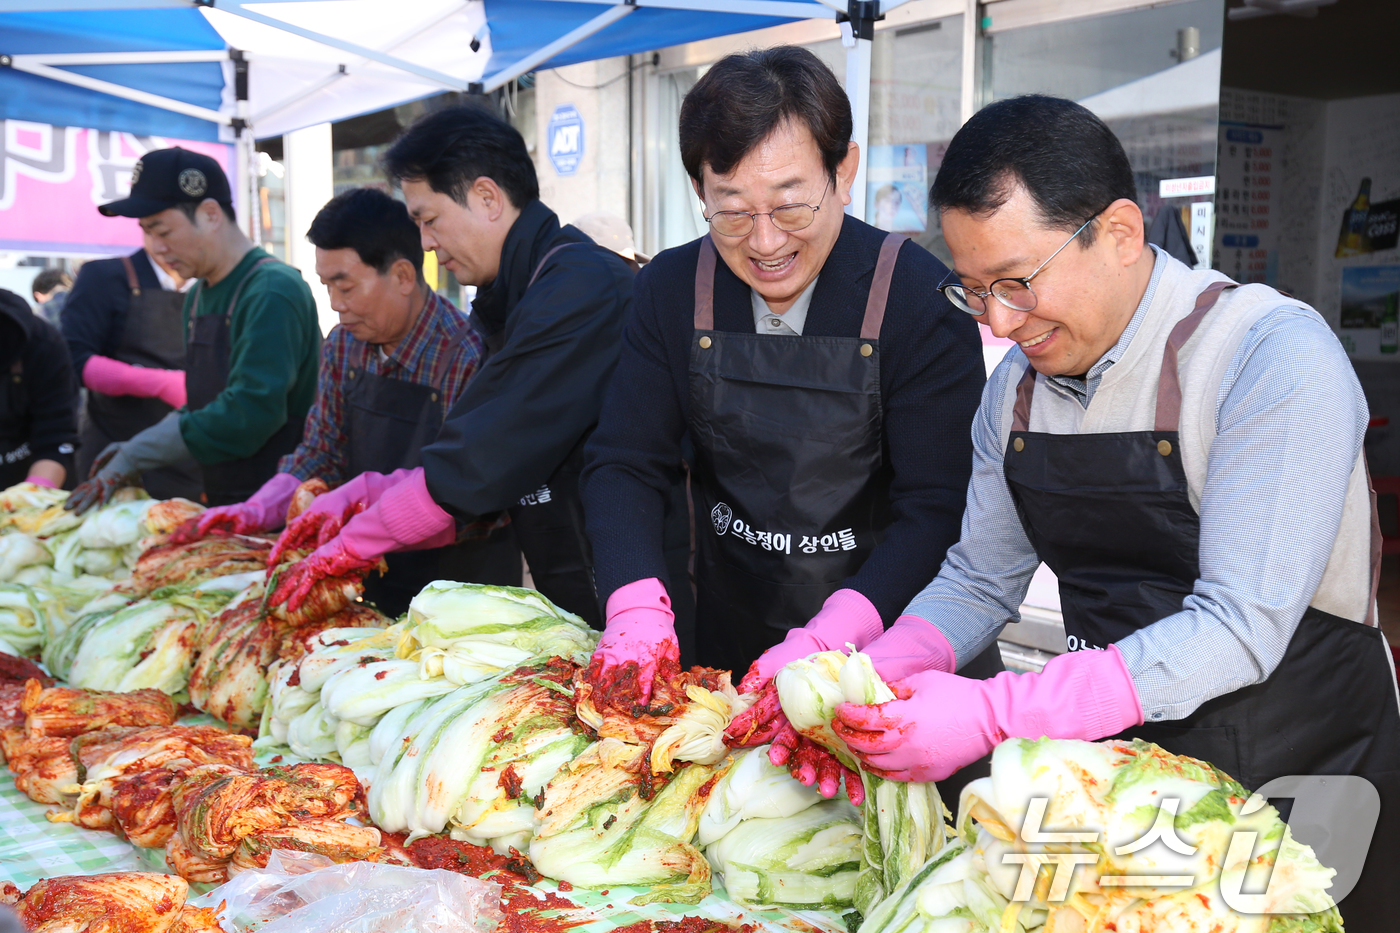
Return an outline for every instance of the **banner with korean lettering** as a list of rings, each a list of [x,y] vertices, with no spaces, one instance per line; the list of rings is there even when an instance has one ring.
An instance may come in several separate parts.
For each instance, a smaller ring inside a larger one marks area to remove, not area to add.
[[[113,255],[130,251],[142,245],[138,224],[130,218],[105,218],[97,212],[97,205],[128,195],[134,163],[147,151],[177,146],[204,153],[216,159],[233,180],[233,147],[226,144],[173,139],[9,120],[0,124],[0,251],[60,255]]]

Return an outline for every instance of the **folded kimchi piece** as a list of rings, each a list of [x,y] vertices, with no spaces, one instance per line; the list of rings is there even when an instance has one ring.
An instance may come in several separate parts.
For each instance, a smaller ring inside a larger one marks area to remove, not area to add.
[[[135,845],[146,848],[164,848],[175,831],[176,824],[171,790],[183,772],[166,768],[157,768],[118,779],[112,786],[110,808],[116,833]]]
[[[244,838],[233,856],[229,871],[233,875],[245,870],[266,867],[268,857],[276,849],[306,852],[322,855],[337,863],[357,861],[377,861],[383,853],[380,831],[374,827],[353,825],[334,819],[322,818],[291,823],[283,828],[260,831]]]
[[[108,781],[149,769],[177,764],[188,766],[208,764],[222,764],[243,769],[253,769],[252,739],[212,725],[192,726],[157,726],[131,730],[106,743],[88,746],[76,754],[85,772],[85,783]]]
[[[636,678],[630,672],[595,683],[588,679],[589,669],[580,669],[574,679],[577,701],[576,708],[578,717],[602,738],[615,738],[631,744],[649,746],[668,729],[679,722],[693,702],[686,688],[699,687],[715,693],[733,693],[728,671],[695,667],[682,672],[676,662],[663,659],[658,666],[650,702],[647,706],[638,705]]]
[[[326,577],[316,582],[296,610],[290,610],[286,601],[270,608],[270,615],[285,622],[293,628],[311,625],[330,618],[354,603],[363,593],[362,577]],[[384,572],[385,566],[381,560],[380,572]]]
[[[181,914],[188,891],[188,884],[176,876],[146,872],[121,872],[83,876],[66,876],[42,880],[29,889],[14,907],[25,930],[47,933],[77,933],[81,931],[110,931],[116,933],[169,933]]]
[[[318,477],[309,479],[301,483],[294,491],[288,506],[286,521],[288,525],[309,508],[316,497],[330,491],[330,486],[325,480]]]
[[[160,768],[189,767],[207,764],[221,764],[243,769],[254,768],[250,738],[229,733],[215,726],[172,726],[131,730],[112,741],[92,744],[74,752],[82,780],[74,811],[74,822],[87,828],[104,829],[111,827],[114,786],[122,778]]]
[[[171,847],[179,840],[181,849],[200,860],[227,862],[243,837],[259,830],[280,827],[288,821],[284,813],[268,801],[263,793],[264,779],[259,772],[246,772],[220,765],[207,765],[191,769],[172,789],[172,803],[176,814],[177,836],[171,839]],[[181,869],[181,877],[191,877]]]
[[[145,513],[144,523],[151,535],[167,535],[189,519],[197,517],[206,510],[204,506],[182,498],[156,501]]]
[[[162,544],[147,549],[138,560],[130,578],[113,589],[132,598],[143,598],[159,588],[174,586],[187,590],[202,582],[217,577],[263,570],[273,543],[267,539],[244,535],[232,535],[206,538],[185,544]]]
[[[183,879],[191,883],[221,884],[228,880],[229,858],[210,858],[188,847],[178,833],[171,836],[166,846],[166,864]]]
[[[393,620],[362,602],[352,602],[343,609],[326,619],[293,628],[287,627],[278,648],[277,660],[294,664],[311,653],[337,641],[328,642],[318,637],[324,632],[337,629],[369,628],[384,629],[393,624]],[[348,645],[348,637],[338,643]]]
[[[329,763],[303,763],[284,768],[271,768],[263,771],[265,782],[261,789],[263,799],[293,819],[301,820],[324,817],[342,817],[352,815],[366,815],[365,792],[351,769],[342,765]]]
[[[18,726],[13,724],[0,726],[0,756],[13,772],[16,768],[10,763],[17,750],[23,747],[29,740],[28,735],[23,726],[23,717],[21,712]]]
[[[175,923],[168,933],[223,933],[223,929],[219,921],[219,912],[221,908],[196,908],[187,904],[182,909]]]
[[[31,737],[54,736],[75,736],[113,726],[139,726],[172,725],[176,718],[176,707],[170,697],[158,690],[146,689],[123,693],[113,693],[56,687],[44,689],[37,680],[29,680],[26,685],[21,707],[26,716],[26,730]]]
[[[60,804],[71,798],[65,796],[65,790],[72,788],[78,777],[77,766],[69,751],[69,740],[61,737],[46,737],[34,739],[26,739],[20,747],[7,754],[9,766],[15,773],[15,786],[35,803]]]
[[[258,600],[246,600],[216,617],[190,674],[189,689],[191,704],[238,728],[256,728],[268,698],[267,668],[276,658],[286,626],[262,619]]]

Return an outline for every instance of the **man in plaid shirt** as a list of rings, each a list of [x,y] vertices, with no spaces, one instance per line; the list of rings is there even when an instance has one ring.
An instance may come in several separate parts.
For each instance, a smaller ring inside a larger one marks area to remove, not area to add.
[[[320,211],[307,234],[316,249],[318,275],[328,289],[340,322],[323,343],[317,397],[308,415],[301,445],[280,461],[277,474],[246,502],[209,510],[200,521],[201,533],[218,526],[245,534],[267,531],[283,526],[293,491],[304,481],[319,477],[333,487],[348,482],[369,487],[389,483],[421,464],[421,449],[435,440],[445,416],[477,370],[485,348],[467,316],[433,292],[423,278],[419,232],[402,204],[377,189],[361,188],[337,196]],[[366,597],[392,616],[406,611],[409,599],[435,578],[520,585],[522,560],[506,520],[484,523],[479,533],[452,545],[389,555],[389,573],[366,582]]]

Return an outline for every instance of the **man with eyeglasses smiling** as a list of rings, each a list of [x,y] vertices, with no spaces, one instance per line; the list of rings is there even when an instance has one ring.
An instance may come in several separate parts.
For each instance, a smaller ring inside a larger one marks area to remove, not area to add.
[[[829,68],[807,50],[788,46],[730,56],[711,67],[682,103],[680,150],[710,228],[708,237],[662,253],[639,275],[619,366],[586,455],[584,498],[600,598],[606,601],[607,624],[589,676],[633,683],[645,702],[658,667],[678,657],[669,600],[690,581],[665,575],[659,534],[663,492],[687,459],[695,511],[698,660],[742,674],[744,690],[764,690],[764,699],[732,729],[735,744],[774,742],[774,759],[830,797],[840,786],[836,761],[801,743],[778,712],[770,679],[785,663],[817,651],[865,645],[879,635],[938,567],[957,534],[970,467],[969,428],[985,373],[976,326],[935,290],[948,270],[923,248],[844,214],[861,154],[852,141],[850,104]],[[918,628],[892,633],[874,664],[887,677],[904,676],[907,660],[925,655]],[[963,669],[986,676],[1002,669],[994,646]]]
[[[1397,832],[1400,828],[1400,711],[1389,653],[1376,623],[1373,512],[1362,446],[1367,405],[1345,352],[1317,311],[1262,284],[1238,286],[1216,271],[1191,269],[1145,242],[1132,169],[1113,132],[1079,104],[1044,96],[992,103],[953,138],[932,190],[957,276],[941,286],[950,300],[1017,344],[988,381],[973,431],[975,461],[961,537],[939,572],[899,619],[933,644],[925,669],[892,686],[898,699],[882,705],[840,705],[834,728],[868,767],[901,780],[940,780],[1007,738],[1140,738],[1212,763],[1252,790],[1282,775],[1354,774],[1367,778],[1381,794],[1381,818],[1359,886],[1340,903],[1348,931],[1392,929]],[[973,682],[947,673],[991,643],[1022,602],[1032,575],[1043,560],[1058,576],[1069,651],[1036,672]]]

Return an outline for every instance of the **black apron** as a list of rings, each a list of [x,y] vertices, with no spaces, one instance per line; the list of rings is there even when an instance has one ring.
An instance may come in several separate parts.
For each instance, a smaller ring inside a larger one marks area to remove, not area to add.
[[[820,337],[717,332],[714,328],[714,278],[717,255],[709,237],[702,240],[696,274],[694,329],[690,366],[689,428],[694,447],[692,482],[697,542],[697,640],[700,663],[742,674],[760,654],[817,613],[826,599],[863,565],[892,519],[888,495],[893,472],[883,455],[879,338],[891,279],[904,236],[889,233],[882,244],[858,337]],[[1003,669],[995,644],[961,673],[985,678]]]
[[[111,358],[132,365],[170,370],[184,370],[186,361],[181,318],[184,295],[174,291],[141,288],[131,258],[123,255],[122,260],[130,296],[124,324]],[[81,430],[75,468],[79,479],[86,479],[94,460],[110,443],[125,441],[161,420],[174,409],[161,399],[106,395],[89,389],[87,393],[86,416]],[[198,464],[189,458],[180,463],[143,472],[141,484],[151,496],[162,499],[178,497],[200,502],[203,486]]]
[[[230,329],[231,317],[244,288],[259,267],[277,261],[268,257],[257,261],[237,284],[224,313],[199,315],[199,308],[203,287],[202,279],[196,286],[190,313],[186,366],[187,410],[196,411],[210,404],[227,387],[230,365],[231,343]],[[214,506],[243,502],[253,495],[275,473],[281,457],[295,450],[302,437],[304,421],[289,421],[279,427],[261,448],[245,459],[200,465],[207,505]]]
[[[582,499],[579,493],[579,480],[584,460],[583,453],[591,428],[576,443],[564,460],[540,488],[524,496],[508,510],[515,536],[530,572],[534,587],[557,605],[580,616],[596,629],[602,629],[602,619],[593,580],[591,547],[586,537]],[[545,252],[526,286],[526,292],[534,284],[547,261],[556,253],[579,243],[564,243]]]
[[[374,349],[366,343],[360,367],[348,370],[347,402],[348,476],[371,471],[384,473],[420,467],[422,448],[436,439],[446,412],[441,396],[450,352],[440,354],[428,384],[418,384],[368,372],[367,364]],[[520,586],[522,574],[521,557],[510,526],[492,529],[486,538],[466,540],[448,547],[386,554],[387,574],[370,576],[365,582],[364,598],[392,618],[407,611],[410,600],[429,583],[440,579],[467,582]]]
[[[1028,432],[1036,371],[1030,367],[1018,387],[1012,428],[1005,454],[1005,474],[1022,523],[1036,553],[1057,574],[1069,649],[1101,649],[1181,609],[1199,575],[1199,517],[1190,502],[1178,435],[1181,395],[1176,355],[1229,283],[1216,283],[1199,295],[1194,313],[1175,325],[1164,352],[1154,431],[1065,435]],[[1400,825],[1400,715],[1390,657],[1380,629],[1308,608],[1278,668],[1264,682],[1212,699],[1183,720],[1144,724],[1120,735],[1149,740],[1171,751],[1211,762],[1252,790],[1279,776],[1294,774],[1353,774],[1368,778],[1380,792],[1383,810],[1359,886],[1339,904],[1348,933],[1396,929],[1393,907],[1400,860],[1395,852]]]
[[[15,359],[4,376],[5,384],[0,390],[0,407],[13,417],[5,417],[0,423],[10,426],[11,430],[0,433],[0,490],[25,481],[34,459],[29,442],[32,419],[29,410],[29,400],[22,359]]]

